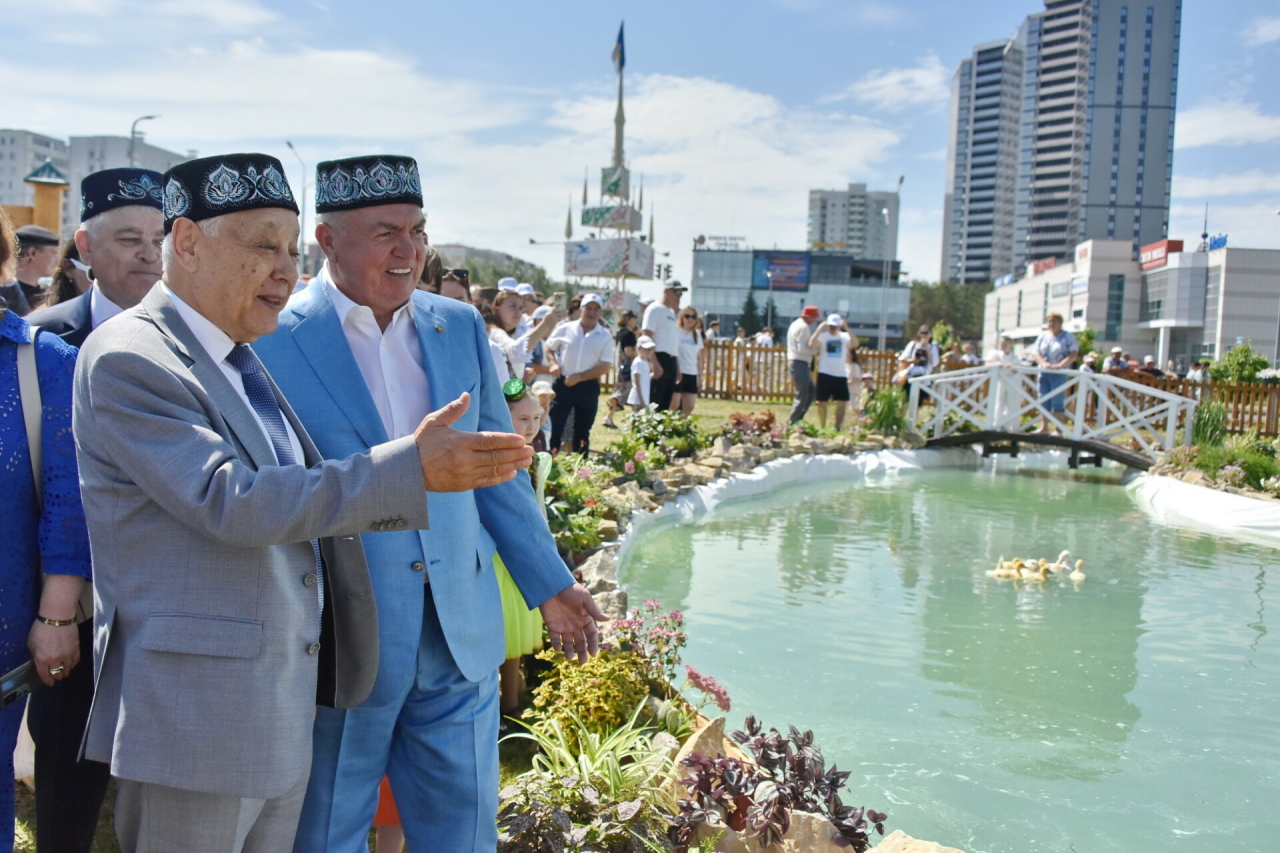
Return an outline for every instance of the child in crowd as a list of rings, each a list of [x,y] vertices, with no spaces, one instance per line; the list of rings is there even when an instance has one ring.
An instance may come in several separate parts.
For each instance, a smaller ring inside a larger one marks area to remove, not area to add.
[[[637,353],[631,364],[631,391],[627,401],[636,412],[646,409],[651,401],[650,395],[653,364],[655,360],[656,346],[653,338],[647,335],[641,335],[637,341]]]
[[[536,380],[531,386],[530,393],[538,399],[543,410],[543,415],[538,435],[534,439],[532,446],[536,452],[548,452],[551,433],[550,408],[555,396],[554,387],[551,382],[544,380]]]

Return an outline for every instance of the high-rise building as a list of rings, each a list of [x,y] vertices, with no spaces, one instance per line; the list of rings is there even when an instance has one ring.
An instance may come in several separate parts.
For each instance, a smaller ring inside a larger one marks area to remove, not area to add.
[[[811,190],[809,194],[808,249],[815,251],[835,251],[863,258],[892,258],[896,251],[899,210],[899,195],[894,191],[868,191],[865,183],[848,183],[848,190]]]
[[[1126,0],[1044,0],[1045,10],[1026,17],[1012,43],[1021,53],[1018,159],[1014,227],[1010,245],[1014,273],[1030,261],[1069,257],[1075,245],[1093,239],[1131,241],[1134,249],[1167,236],[1182,0],[1154,0],[1132,5]],[[972,113],[964,115],[965,89],[954,87],[951,147],[957,152],[957,168],[946,188],[954,196],[946,211],[953,219],[962,195],[974,195],[978,180],[972,171],[961,173],[962,134],[974,133]],[[971,255],[969,234],[952,225],[944,237],[944,276],[956,269],[965,274],[960,258]],[[993,264],[991,278],[1009,272]],[[969,59],[955,73],[961,79]]]
[[[1012,271],[1014,263],[1013,242],[1018,171],[1019,133],[1018,109],[1021,101],[1022,50],[1014,38],[978,45],[970,58],[962,61],[953,74],[945,199],[942,279],[960,282],[986,282]]]
[[[70,171],[69,152],[67,142],[22,129],[0,129],[0,204],[24,207],[33,205],[34,188],[22,180],[48,160],[63,176],[68,176]],[[71,192],[64,196],[64,222],[67,210],[71,207]],[[78,194],[75,209],[78,214]]]

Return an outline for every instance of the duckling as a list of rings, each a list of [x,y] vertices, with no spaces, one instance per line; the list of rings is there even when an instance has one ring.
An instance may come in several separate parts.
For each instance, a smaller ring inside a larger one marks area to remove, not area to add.
[[[1065,571],[1070,568],[1071,556],[1069,550],[1063,550],[1058,557],[1056,562],[1050,564],[1050,568],[1053,573],[1059,573]]]
[[[1020,576],[1022,580],[1037,582],[1043,582],[1048,578],[1050,573],[1047,562],[1042,560],[1039,565],[1033,568],[1029,567],[1023,569]]]
[[[1079,582],[1085,580],[1087,576],[1082,570],[1084,563],[1083,559],[1078,559],[1075,564],[1075,570],[1068,575],[1069,579],[1075,582]]]
[[[1020,567],[1015,566],[1019,563],[1016,557],[1014,561],[1005,562],[1002,557],[995,569],[986,572],[987,576],[998,579],[1009,579],[1019,577]]]

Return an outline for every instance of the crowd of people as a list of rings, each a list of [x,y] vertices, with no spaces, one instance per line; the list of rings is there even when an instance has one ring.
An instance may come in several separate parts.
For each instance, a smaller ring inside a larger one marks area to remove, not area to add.
[[[546,523],[539,494],[548,463],[535,446],[555,447],[573,418],[583,448],[614,341],[599,325],[600,299],[586,294],[574,305],[543,305],[519,282],[479,299],[466,270],[447,270],[426,246],[420,177],[412,158],[381,154],[320,163],[316,175],[316,241],[327,260],[315,278],[301,283],[297,272],[298,208],[280,163],[267,155],[235,154],[191,160],[162,174],[135,168],[96,172],[82,181],[81,224],[67,247],[52,232],[0,222],[0,390],[7,415],[0,423],[6,549],[0,561],[0,670],[9,686],[0,713],[0,750],[8,764],[24,715],[35,745],[36,837],[41,850],[89,851],[109,777],[116,778],[115,832],[124,851],[362,851],[376,815],[414,850],[492,850],[496,845],[499,716],[520,676],[510,664],[543,640],[582,661],[597,651],[599,610],[562,560]],[[13,772],[0,772],[0,851],[13,846]]]

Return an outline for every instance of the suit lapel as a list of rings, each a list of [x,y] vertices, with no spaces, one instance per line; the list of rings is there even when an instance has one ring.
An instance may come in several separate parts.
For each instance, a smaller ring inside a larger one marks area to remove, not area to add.
[[[432,412],[437,410],[456,398],[462,392],[453,387],[451,381],[456,375],[451,366],[452,348],[449,344],[448,328],[444,319],[436,313],[426,300],[413,299],[413,313],[416,332],[423,357]]]
[[[161,289],[156,287],[144,299],[141,305],[163,333],[174,341],[180,354],[190,361],[190,369],[217,408],[219,413],[246,450],[257,468],[278,464],[276,456],[267,436],[259,425],[252,412],[217,364],[211,358],[179,315]]]
[[[339,320],[322,282],[317,282],[304,291],[305,296],[294,309],[301,318],[291,331],[292,337],[318,377],[336,406],[352,424],[366,445],[371,447],[388,441],[384,426],[340,325]]]

